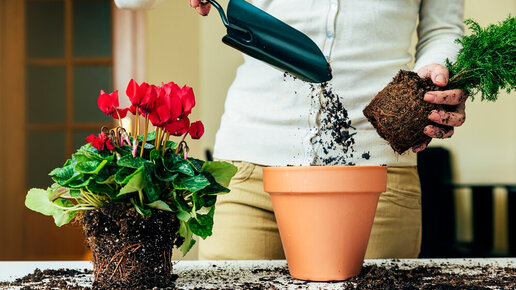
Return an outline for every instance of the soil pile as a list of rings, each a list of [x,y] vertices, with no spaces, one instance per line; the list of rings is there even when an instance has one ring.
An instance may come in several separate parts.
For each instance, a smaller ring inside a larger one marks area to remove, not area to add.
[[[377,131],[382,138],[388,141],[390,145],[397,153],[401,154],[412,147],[419,144],[428,142],[432,139],[422,132],[426,126],[431,124],[449,131],[452,128],[431,122],[428,118],[432,110],[439,110],[454,111],[454,106],[437,105],[424,101],[425,92],[443,90],[443,88],[433,84],[432,79],[422,79],[414,72],[400,70],[394,78],[383,90],[378,93],[370,103],[363,111],[364,114]]]
[[[146,219],[131,206],[123,204],[115,204],[85,212],[79,219],[83,227],[87,242],[92,252],[92,262],[94,266],[94,287],[101,288],[127,287],[133,288],[153,286],[160,287],[170,285],[178,276],[172,274],[172,265],[171,260],[172,248],[181,244],[182,240],[177,234],[179,227],[179,221],[173,213],[159,210],[152,210],[152,216]]]

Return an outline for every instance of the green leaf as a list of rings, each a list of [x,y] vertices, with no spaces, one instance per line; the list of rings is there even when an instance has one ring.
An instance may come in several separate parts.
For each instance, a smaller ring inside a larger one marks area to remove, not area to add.
[[[191,219],[188,223],[190,230],[196,235],[204,239],[207,237],[212,235],[214,207],[212,207],[212,208],[208,214],[204,215],[197,214],[196,218],[195,219]]]
[[[77,162],[83,162],[90,161],[90,159],[85,155],[81,153],[76,153],[72,155],[72,158]]]
[[[211,174],[219,185],[226,187],[230,184],[231,178],[235,175],[237,171],[237,167],[227,162],[219,161],[207,161],[203,164],[202,171],[207,172]]]
[[[155,163],[157,163],[155,162],[163,159],[163,158],[159,150],[153,149],[150,153],[150,160]]]
[[[73,188],[81,188],[87,186],[90,182],[92,180],[96,177],[93,176],[89,177],[85,176],[84,179],[77,179],[67,184],[68,187]]]
[[[195,240],[193,238],[193,234],[186,222],[182,221],[180,223],[180,227],[179,232],[180,236],[184,238],[184,240],[183,244],[179,248],[183,255],[184,256],[186,255],[193,246],[195,244]]]
[[[174,190],[173,195],[174,199],[176,208],[178,213],[177,212],[177,217],[182,221],[187,222],[191,217],[190,211],[191,209],[183,198],[184,197],[180,195],[175,191]]]
[[[25,201],[25,206],[30,209],[45,215],[50,216],[53,214],[55,208],[50,200],[51,192],[49,191],[37,188],[33,188],[27,193]]]
[[[116,196],[120,196],[128,193],[135,192],[139,191],[143,189],[145,185],[143,171],[144,173],[144,166],[142,166],[129,176],[130,178],[126,185],[120,189],[120,193]]]
[[[131,197],[130,201],[133,205],[136,211],[142,215],[146,217],[150,217],[152,215],[152,211],[149,209],[143,208],[132,198]]]
[[[99,172],[108,162],[107,160],[98,161],[96,160],[92,160],[90,161],[82,162],[78,162],[73,169],[84,174],[98,174]]]
[[[60,227],[61,226],[68,223],[73,219],[77,212],[75,211],[66,211],[57,207],[53,204],[64,207],[72,207],[74,206],[72,202],[68,200],[58,198],[52,203],[49,198],[51,195],[51,191],[40,189],[34,188],[28,191],[25,202],[26,207],[32,210],[43,214],[49,216],[53,216],[56,225]]]
[[[204,202],[204,206],[207,207],[211,207],[215,205],[217,198],[217,196],[215,195],[205,195],[204,197],[203,195]]]
[[[115,193],[115,190],[109,186],[105,184],[99,184],[93,181],[94,182],[90,182],[86,187],[88,191],[95,193],[103,193],[108,195],[113,198]]]
[[[156,132],[154,131],[149,133],[148,132],[146,142],[150,142],[155,140],[156,136]],[[138,136],[138,141],[141,142],[143,141],[144,134],[142,134]]]
[[[165,154],[164,160],[163,160],[165,168],[169,171],[174,173],[175,172],[183,173],[184,174],[190,176],[194,176],[195,174],[194,170],[193,170],[188,161],[187,161],[183,158],[173,153],[167,153],[169,154]]]
[[[94,148],[90,143],[84,144],[86,145],[81,146],[78,152],[86,156],[88,159],[93,160],[97,160],[101,161],[105,159],[104,158],[99,152],[96,148]]]
[[[125,168],[125,167],[118,170],[118,171],[115,175],[115,182],[119,184],[126,184],[130,179],[130,177],[136,170],[129,168]]]
[[[132,155],[128,155],[124,156],[117,161],[117,165],[119,166],[126,167],[130,168],[137,169],[143,166],[148,161],[142,158],[138,157],[132,157]]]
[[[190,157],[189,156],[187,160],[197,173],[202,171],[203,163],[204,165],[205,161],[200,160]]]
[[[161,200],[157,200],[151,203],[145,205],[151,208],[160,209],[158,210],[168,211],[172,212],[172,210],[169,205],[165,202]]]
[[[167,141],[165,147],[165,148],[169,148],[173,150],[175,150],[177,147],[177,143],[173,141]]]
[[[74,218],[77,213],[77,211],[65,211],[58,208],[55,208],[53,215],[54,221],[57,226],[60,227],[65,224],[67,224]],[[74,205],[71,201],[64,199],[58,199],[53,202],[57,205],[64,207],[73,207]]]
[[[105,166],[100,170],[95,178],[95,181],[100,184],[104,184],[113,183],[115,180],[115,176],[119,169],[118,167],[110,165],[106,165],[108,166]]]
[[[56,177],[60,179],[68,180],[69,179],[73,177],[76,173],[74,170],[74,165],[73,163],[65,166],[61,168],[56,168],[49,173],[49,176]]]
[[[173,173],[166,170],[160,170],[158,166],[156,166],[154,170],[154,174],[157,179],[164,182],[171,182],[180,174],[178,173]]]
[[[196,175],[198,176],[184,177],[179,177],[174,179],[172,183],[173,183],[173,187],[178,190],[187,190],[192,192],[196,192],[210,185],[210,183],[208,179],[202,175]]]
[[[155,201],[159,198],[160,194],[160,189],[159,191],[158,183],[153,181],[152,176],[153,178],[155,165],[151,163],[146,163],[144,166],[144,181],[145,185],[143,189],[144,193],[146,194],[147,198],[150,202],[154,202]]]

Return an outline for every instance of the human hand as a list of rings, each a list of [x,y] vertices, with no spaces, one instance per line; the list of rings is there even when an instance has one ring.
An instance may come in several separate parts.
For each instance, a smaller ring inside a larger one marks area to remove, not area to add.
[[[425,94],[424,100],[430,103],[455,106],[455,111],[450,111],[436,110],[432,111],[428,118],[435,123],[450,126],[452,129],[446,129],[431,125],[426,126],[423,132],[428,136],[432,138],[438,138],[442,139],[451,137],[454,132],[454,128],[462,125],[465,120],[465,103],[468,97],[465,92],[459,89],[452,89],[454,90],[436,91],[430,91]],[[430,64],[419,69],[417,73],[422,78],[431,78],[434,84],[441,87],[445,87],[448,83],[449,77],[449,72],[447,68],[438,64]],[[412,147],[413,152],[417,153],[425,149],[430,141],[426,143],[420,144]]]
[[[189,0],[190,4],[190,6],[194,7],[199,14],[203,16],[209,15],[207,14],[209,13],[211,6],[211,4],[205,1],[204,2],[200,0]]]

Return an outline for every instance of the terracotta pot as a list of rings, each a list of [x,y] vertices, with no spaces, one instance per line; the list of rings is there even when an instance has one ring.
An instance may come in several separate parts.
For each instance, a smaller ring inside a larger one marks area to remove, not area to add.
[[[380,194],[386,190],[387,166],[302,166],[300,167],[269,167],[263,169],[264,190],[271,195],[274,210],[291,276],[299,279],[317,281],[345,280],[360,273],[364,258]]]

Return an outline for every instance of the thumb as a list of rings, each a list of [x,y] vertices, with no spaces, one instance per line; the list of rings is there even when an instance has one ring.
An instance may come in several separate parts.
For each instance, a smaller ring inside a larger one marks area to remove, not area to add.
[[[418,70],[418,75],[422,78],[431,78],[434,84],[435,84],[442,87],[446,86],[448,84],[449,76],[449,72],[447,68],[441,65],[437,64],[431,64],[425,66]]]

